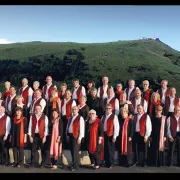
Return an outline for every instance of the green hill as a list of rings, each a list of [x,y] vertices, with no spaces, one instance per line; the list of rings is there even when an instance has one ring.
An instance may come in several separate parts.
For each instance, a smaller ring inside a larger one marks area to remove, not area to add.
[[[137,84],[141,84],[143,79],[147,79],[151,81],[158,86],[162,78],[169,80],[169,86],[176,86],[179,95],[180,89],[180,53],[162,42],[153,40],[135,40],[131,41],[122,41],[102,43],[73,43],[69,42],[65,43],[55,42],[39,42],[17,43],[5,45],[0,44],[0,60],[8,59],[26,61],[30,57],[53,54],[60,58],[64,58],[65,52],[71,49],[75,49],[83,54],[84,58],[83,62],[88,63],[88,72],[94,77],[101,76],[105,74],[109,77],[113,86],[119,79],[124,83],[126,83],[128,79],[136,79]]]

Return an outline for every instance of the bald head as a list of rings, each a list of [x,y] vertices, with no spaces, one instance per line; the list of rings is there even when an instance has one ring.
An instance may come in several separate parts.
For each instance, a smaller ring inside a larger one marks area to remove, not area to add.
[[[28,81],[27,78],[23,78],[22,81],[22,86],[24,87],[28,85]]]

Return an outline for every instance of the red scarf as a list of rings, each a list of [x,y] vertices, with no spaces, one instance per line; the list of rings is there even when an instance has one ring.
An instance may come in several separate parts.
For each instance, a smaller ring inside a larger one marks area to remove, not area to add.
[[[123,155],[127,155],[127,143],[128,139],[127,135],[128,137],[127,131],[128,125],[130,118],[130,116],[128,116],[125,120],[123,124],[122,133],[122,139],[121,144],[122,142],[121,151],[122,156]]]
[[[17,117],[14,117],[14,124],[18,124],[21,123],[20,126],[20,147],[24,147],[24,118],[22,115],[19,120],[18,118],[17,120]]]
[[[53,98],[52,103],[52,109],[57,108],[56,103],[58,103],[59,107],[60,110],[60,104],[58,100],[60,99],[58,97],[54,97],[56,98]]]
[[[89,150],[91,154],[94,154],[96,150],[97,143],[97,139],[98,127],[100,119],[98,118],[96,118],[95,122],[91,125],[90,130],[90,145]]]
[[[159,151],[164,151],[164,129],[166,116],[162,116],[161,123],[160,134],[159,147]]]
[[[159,100],[156,102],[152,101],[150,104],[149,111],[150,118],[152,115],[153,105],[156,106],[157,106],[161,105],[161,101]]]

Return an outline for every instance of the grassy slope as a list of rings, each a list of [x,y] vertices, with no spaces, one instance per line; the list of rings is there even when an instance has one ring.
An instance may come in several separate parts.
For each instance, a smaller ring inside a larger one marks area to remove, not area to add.
[[[180,66],[174,65],[170,59],[164,56],[164,52],[169,53],[180,57],[180,52],[176,51],[172,49],[164,43],[151,40],[148,41],[144,40],[134,40],[132,41],[121,41],[105,43],[95,43],[91,44],[71,43],[72,42],[66,43],[34,42],[4,45],[0,45],[0,59],[19,59],[24,60],[30,56],[34,56],[53,53],[62,58],[67,50],[72,49],[76,49],[82,52],[85,57],[85,62],[88,63],[90,69],[90,73],[101,76],[105,74],[109,76],[112,84],[115,84],[116,80],[119,79],[125,82],[131,78],[144,77],[144,76],[156,78],[159,77],[162,79],[169,79],[169,86],[175,86],[180,93]],[[144,65],[144,63],[147,67],[151,68],[151,72],[142,72],[134,71],[133,73],[129,73],[127,70],[130,65],[132,67],[137,66]],[[81,47],[85,47],[85,51],[81,51]],[[97,71],[93,71],[94,68]]]

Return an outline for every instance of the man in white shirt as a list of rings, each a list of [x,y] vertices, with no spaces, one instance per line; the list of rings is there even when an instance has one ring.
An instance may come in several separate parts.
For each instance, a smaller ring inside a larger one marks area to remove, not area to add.
[[[42,113],[42,109],[41,105],[37,105],[35,108],[35,114],[33,114],[30,118],[29,126],[28,129],[28,133],[30,141],[32,144],[32,156],[31,167],[33,167],[36,162],[36,156],[38,148],[39,146],[41,150],[41,154],[42,160],[41,165],[42,169],[45,165],[46,152],[45,145],[46,141],[46,137],[48,134],[48,117]]]
[[[69,119],[68,122],[66,132],[66,136],[68,141],[69,141],[71,153],[72,159],[72,164],[71,171],[74,171],[78,169],[80,164],[80,157],[79,153],[82,137],[83,139],[85,131],[84,133],[85,126],[83,117],[78,114],[79,111],[78,106],[73,106],[72,109],[72,114]]]
[[[42,91],[42,97],[46,100],[48,100],[50,96],[51,92],[52,87],[53,88],[56,88],[57,89],[56,85],[55,85],[51,82],[53,81],[51,76],[47,76],[46,78],[46,82],[47,84],[43,86]],[[58,97],[58,92],[57,95]]]
[[[176,106],[174,109],[174,115],[170,115],[172,116],[168,117],[167,122],[167,135],[169,139],[169,153],[168,158],[169,162],[169,166],[172,166],[173,159],[173,155],[176,144],[176,143],[178,144],[177,149],[177,165],[180,166],[180,106]]]
[[[118,119],[116,115],[112,113],[112,106],[111,104],[107,104],[106,107],[106,112],[104,116],[102,116],[101,120],[103,124],[104,130],[104,156],[105,164],[108,168],[112,168],[113,164],[114,166],[115,149],[115,145],[116,139],[119,134],[119,128],[120,130]]]
[[[79,83],[79,79],[73,79],[73,84],[74,86],[72,90],[72,99],[76,101],[77,104],[79,104],[82,96],[86,96],[86,92],[85,87],[80,85]]]
[[[107,98],[107,91],[108,87],[111,88],[109,87],[114,88],[112,86],[108,85],[108,82],[109,80],[107,76],[104,76],[102,79],[103,86],[100,86],[98,89],[97,95],[98,97],[103,99]]]
[[[119,114],[119,102],[117,98],[115,98],[115,94],[113,89],[112,88],[108,88],[107,93],[107,98],[104,99],[104,104],[106,107],[106,104],[111,104],[112,106],[112,113],[116,115],[117,117]]]
[[[168,95],[169,97],[170,90],[171,89],[167,88],[168,82],[167,80],[162,80],[161,83],[161,88],[156,91],[160,94],[161,101],[161,105],[163,106],[163,109],[165,104],[165,99]]]
[[[19,95],[23,97],[23,104],[24,104],[29,108],[31,104],[32,100],[33,92],[32,88],[28,86],[28,80],[25,78],[23,78],[22,81],[22,86],[19,90]]]
[[[46,105],[46,103],[45,99],[42,98],[42,90],[40,89],[36,89],[34,93],[35,94],[35,98],[34,98],[30,107],[30,115],[31,115],[35,113],[35,108],[37,105],[41,105],[42,109],[42,111],[43,113]]]
[[[7,166],[8,166],[9,162],[9,148],[8,144],[9,138],[11,127],[11,122],[10,117],[5,114],[5,108],[2,106],[0,106],[0,164]]]
[[[9,95],[6,99],[5,108],[6,106],[6,112],[11,118],[12,113],[12,110],[13,108],[16,104],[16,87],[15,86],[11,86],[10,89],[10,97]]]
[[[129,101],[133,99],[135,97],[135,93],[136,89],[140,89],[137,87],[135,87],[135,81],[131,79],[128,81],[128,88],[125,89],[125,91],[127,95],[127,100],[129,100]]]
[[[170,87],[170,92],[169,97],[168,95],[165,99],[165,115],[168,117],[172,115],[173,115],[175,105],[176,106],[180,106],[180,99],[177,95],[176,97],[176,90],[173,86],[171,89]]]
[[[149,116],[145,113],[144,112],[143,107],[140,103],[137,107],[137,112],[139,113],[135,115],[133,119],[134,125],[134,131],[133,142],[134,156],[135,162],[134,166],[142,164],[141,165],[144,167],[148,166],[147,165],[147,158],[149,142],[149,138],[151,134],[152,128],[151,120]],[[142,152],[143,152],[143,160],[141,164],[139,161],[139,153]]]
[[[147,101],[143,98],[142,98],[141,94],[142,94],[140,89],[136,89],[135,93],[135,97],[134,98],[133,97],[131,101],[133,106],[134,112],[134,114],[137,114],[137,107],[140,103],[142,105],[145,113],[147,113],[147,105],[148,107]]]
[[[65,92],[64,97],[62,100],[61,107],[62,119],[64,132],[63,130],[63,148],[66,149],[68,148],[68,144],[66,142],[66,131],[68,120],[72,113],[72,111],[71,113],[72,107],[76,106],[76,104],[75,100],[71,99],[72,94],[70,90],[68,88]]]

